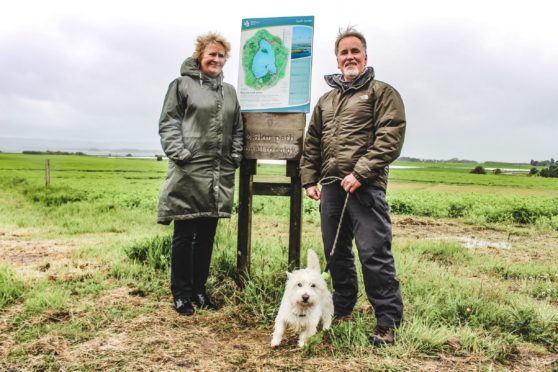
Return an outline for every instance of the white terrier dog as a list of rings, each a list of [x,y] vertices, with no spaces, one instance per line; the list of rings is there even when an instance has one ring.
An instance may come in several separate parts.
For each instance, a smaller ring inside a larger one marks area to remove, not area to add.
[[[275,320],[275,325],[271,345],[273,347],[280,345],[284,333],[287,328],[292,328],[299,334],[298,347],[303,347],[307,339],[314,335],[317,331],[318,325],[321,319],[323,329],[326,330],[330,328],[332,320],[334,307],[331,294],[324,279],[322,278],[319,260],[316,254],[313,250],[308,250],[307,268],[294,271],[291,273],[287,272],[288,279],[285,290],[277,316]]]

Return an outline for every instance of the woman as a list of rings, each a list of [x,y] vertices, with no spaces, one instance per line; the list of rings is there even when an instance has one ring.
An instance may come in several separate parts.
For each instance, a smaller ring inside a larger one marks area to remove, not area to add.
[[[169,159],[168,173],[161,192],[158,210],[158,223],[169,224],[174,220],[174,231],[171,256],[171,288],[175,309],[179,314],[192,315],[194,311],[193,303],[200,308],[213,306],[205,291],[218,218],[230,217],[233,199],[235,170],[240,164],[242,151],[243,127],[238,100],[233,86],[223,82],[222,68],[229,55],[230,43],[218,33],[208,33],[198,37],[193,55],[182,64],[179,77],[171,83],[165,98],[159,125],[162,148]]]

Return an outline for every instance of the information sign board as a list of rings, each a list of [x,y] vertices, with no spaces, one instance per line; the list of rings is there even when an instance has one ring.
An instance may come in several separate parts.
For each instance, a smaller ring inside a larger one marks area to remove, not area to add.
[[[240,60],[238,90],[240,104],[243,112],[310,112],[310,97],[314,16],[301,16],[300,17],[250,18],[242,20]]]

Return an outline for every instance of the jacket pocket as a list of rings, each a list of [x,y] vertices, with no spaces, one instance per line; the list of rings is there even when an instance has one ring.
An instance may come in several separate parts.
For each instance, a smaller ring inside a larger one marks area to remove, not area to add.
[[[190,151],[191,155],[188,160],[187,162],[191,161],[199,152],[199,146],[201,138],[202,137],[196,136],[197,137],[190,136],[188,137],[183,137],[183,141],[184,145],[185,148]]]

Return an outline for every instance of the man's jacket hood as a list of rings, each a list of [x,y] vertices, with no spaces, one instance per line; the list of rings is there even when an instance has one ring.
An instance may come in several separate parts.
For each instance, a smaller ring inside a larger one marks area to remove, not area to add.
[[[368,66],[355,80],[351,81],[345,81],[342,74],[336,73],[338,74],[325,75],[324,78],[326,82],[329,86],[333,88],[338,89],[343,93],[351,89],[357,90],[361,88],[364,84],[367,84],[370,80],[374,79],[374,71],[373,67]]]

